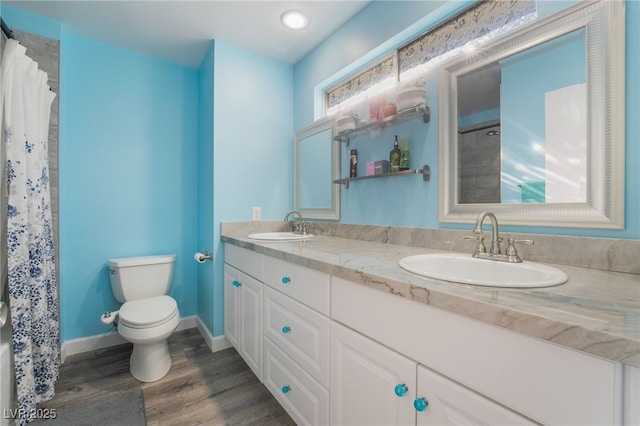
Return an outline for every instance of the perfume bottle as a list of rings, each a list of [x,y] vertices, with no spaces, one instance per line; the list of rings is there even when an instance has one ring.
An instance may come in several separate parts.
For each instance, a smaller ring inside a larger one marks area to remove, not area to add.
[[[391,173],[400,171],[401,152],[399,148],[398,138],[396,134],[395,138],[393,148],[390,153],[389,160],[389,170]]]

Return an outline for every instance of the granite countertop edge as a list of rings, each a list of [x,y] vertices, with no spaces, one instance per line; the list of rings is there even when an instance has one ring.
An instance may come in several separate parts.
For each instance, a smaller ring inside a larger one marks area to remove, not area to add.
[[[397,265],[398,259],[411,255],[444,251],[318,235],[309,240],[289,242],[263,241],[248,239],[245,232],[222,232],[222,241],[272,257],[375,288],[393,295],[406,298],[500,327],[613,361],[640,368],[640,298],[635,296],[640,295],[640,275],[602,271],[578,267],[554,265],[569,275],[569,282],[559,286],[541,289],[508,289],[473,286],[425,278],[405,271]],[[591,291],[595,282],[604,282],[609,286],[606,290]],[[582,297],[581,292],[589,292],[588,297]]]

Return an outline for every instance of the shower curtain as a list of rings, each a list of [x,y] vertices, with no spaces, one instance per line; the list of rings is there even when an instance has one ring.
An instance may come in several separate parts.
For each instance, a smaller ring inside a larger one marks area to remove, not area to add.
[[[2,207],[7,209],[7,267],[18,411],[21,425],[29,423],[36,414],[36,404],[52,398],[60,364],[58,305],[48,173],[48,135],[51,104],[56,95],[49,90],[46,73],[38,69],[38,64],[26,55],[26,48],[13,40],[8,39],[0,66],[0,116],[2,123],[2,144],[6,151],[5,175],[2,182],[7,186],[7,204]]]

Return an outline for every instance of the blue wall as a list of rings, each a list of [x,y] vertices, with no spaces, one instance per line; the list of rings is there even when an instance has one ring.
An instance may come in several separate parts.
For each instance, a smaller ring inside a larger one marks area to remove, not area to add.
[[[100,313],[119,307],[112,295],[106,263],[107,258],[170,252],[178,255],[172,296],[177,299],[182,317],[197,314],[213,335],[223,335],[223,254],[219,230],[221,221],[250,221],[252,207],[261,207],[263,220],[280,220],[292,204],[293,67],[220,42],[215,42],[197,70],[91,40],[67,32],[60,23],[12,8],[3,8],[3,15],[14,28],[61,40],[60,147],[60,284],[62,341],[100,334],[108,331],[99,322]],[[212,250],[216,261],[198,265],[192,258],[194,251]]]
[[[178,302],[182,317],[197,314],[196,265],[192,258],[196,245],[196,167],[198,92],[198,74],[196,70],[80,37],[66,31],[60,23],[12,8],[3,6],[2,15],[13,28],[60,40],[60,132],[59,136],[60,188],[60,298],[62,341],[101,334],[109,330],[100,323],[99,317],[102,312],[120,307],[112,294],[106,263],[108,258],[148,254],[175,253],[177,257],[172,295]]]
[[[367,135],[357,136],[356,143],[342,149],[342,176],[348,176],[348,149],[358,149],[359,161],[366,162],[367,149],[377,159],[385,159],[392,147],[393,135],[408,136],[411,142],[411,168],[419,168],[425,163],[431,166],[431,182],[425,183],[417,176],[407,176],[391,179],[367,180],[353,183],[348,189],[341,188],[341,222],[352,223],[437,228],[469,229],[469,225],[440,223],[438,219],[438,85],[436,71],[427,75],[427,103],[432,111],[430,123],[424,124],[417,120]],[[463,6],[466,2],[373,2],[294,66],[295,104],[295,129],[304,128],[317,119],[320,104],[314,96],[351,73],[359,66],[365,65],[439,22]],[[640,194],[636,182],[640,172],[640,121],[636,119],[640,114],[640,29],[640,1],[626,1],[626,145],[625,230],[615,230],[545,227],[502,227],[505,231],[548,234],[640,239]],[[542,18],[573,2],[543,2],[538,2],[538,13]],[[381,18],[385,18],[383,26],[376,24]]]
[[[214,42],[200,65],[199,75],[198,139],[197,178],[197,250],[202,251],[213,251],[214,230],[213,221],[214,217],[213,190],[213,159],[214,77]],[[213,293],[214,269],[213,262],[206,262],[198,266],[198,289],[197,296],[199,317],[210,331],[213,330],[214,318],[213,303],[214,297]]]
[[[106,263],[109,257],[170,252],[178,254],[173,295],[179,302],[182,317],[198,314],[214,336],[223,334],[223,252],[220,240],[220,222],[251,220],[251,206],[262,206],[263,220],[280,220],[292,204],[292,131],[312,124],[318,107],[313,93],[443,19],[470,2],[396,2],[373,2],[294,67],[216,41],[197,70],[69,34],[61,23],[3,6],[2,13],[12,27],[61,40],[60,147],[60,236],[62,341],[105,333],[98,319],[102,311],[118,307],[111,293]],[[385,158],[392,146],[393,135],[410,136],[412,167],[432,166],[432,181],[426,184],[417,176],[357,182],[342,191],[342,222],[432,227],[468,228],[438,223],[438,146],[437,77],[430,75],[427,84],[428,102],[433,112],[429,125],[416,120],[398,128],[383,130],[373,136],[376,151],[367,154],[364,145],[358,150],[364,163],[366,155]],[[640,2],[627,1],[626,208],[626,230],[616,231],[526,227],[505,229],[539,233],[639,238],[640,195],[636,183],[640,164],[640,49]],[[191,258],[197,250],[213,250],[216,262],[197,265]],[[554,2],[541,2],[545,8]]]
[[[197,71],[154,58],[82,38],[69,33],[63,33],[61,44],[61,127],[63,131],[60,141],[60,249],[61,305],[63,340],[98,334],[105,330],[98,320],[100,312],[119,307],[112,294],[106,262],[107,258],[167,253],[175,253],[177,258],[171,295],[178,301],[181,316],[196,315],[196,264],[191,260],[196,244],[196,195],[197,99]]]
[[[281,220],[292,204],[293,90],[292,66],[251,53],[220,41],[216,41],[214,60],[214,167],[214,222],[214,273],[213,304],[214,320],[213,335],[223,335],[223,252],[220,240],[220,223],[231,221],[251,221],[251,207],[262,207],[262,220]]]

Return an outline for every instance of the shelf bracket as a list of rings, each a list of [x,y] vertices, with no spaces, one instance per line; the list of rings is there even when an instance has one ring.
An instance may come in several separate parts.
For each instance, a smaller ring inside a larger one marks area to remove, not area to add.
[[[430,168],[428,165],[424,165],[422,169],[418,172],[422,174],[424,183],[425,182],[428,182],[430,179]]]

